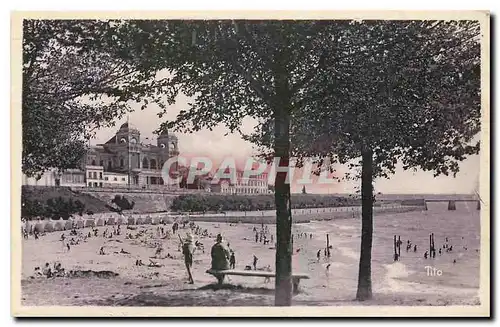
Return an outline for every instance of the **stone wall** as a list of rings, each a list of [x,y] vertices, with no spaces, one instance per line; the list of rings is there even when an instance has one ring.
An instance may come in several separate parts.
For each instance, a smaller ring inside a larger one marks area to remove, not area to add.
[[[88,190],[83,192],[93,196],[109,204],[114,199],[116,195],[123,196],[130,202],[135,201],[134,209],[125,212],[129,213],[146,213],[163,212],[168,211],[173,201],[179,194],[171,193],[139,192],[130,192],[121,190],[111,191],[98,191]]]

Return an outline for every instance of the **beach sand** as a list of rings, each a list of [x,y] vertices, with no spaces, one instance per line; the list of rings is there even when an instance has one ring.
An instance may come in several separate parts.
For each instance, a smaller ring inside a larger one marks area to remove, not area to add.
[[[69,231],[48,233],[37,240],[23,240],[22,259],[22,305],[77,305],[168,306],[265,306],[274,304],[274,279],[266,284],[263,278],[231,276],[222,289],[214,289],[215,278],[205,273],[210,266],[210,249],[218,232],[236,253],[236,269],[242,269],[251,264],[254,253],[259,259],[257,267],[270,265],[274,271],[275,253],[273,246],[255,242],[253,228],[261,229],[261,224],[233,224],[210,222],[195,222],[202,228],[213,234],[213,238],[194,237],[204,244],[205,253],[198,249],[194,254],[193,276],[196,284],[189,285],[177,234],[163,241],[156,232],[158,225],[132,226],[137,230],[128,230],[121,225],[122,234],[106,240],[101,236],[105,229],[112,230],[114,226],[98,227],[99,236],[89,238],[86,242],[72,246],[70,251],[64,248],[60,239],[62,232],[69,239]],[[293,296],[293,305],[319,305],[323,306],[344,305],[479,305],[479,273],[480,219],[474,204],[457,203],[457,211],[447,211],[447,203],[428,204],[429,211],[381,215],[374,218],[374,232],[372,262],[373,300],[355,302],[357,284],[361,219],[352,218],[294,224],[294,243],[293,270],[310,274],[311,279],[301,281],[299,294]],[[35,267],[41,267],[46,263],[60,262],[66,270],[112,271],[120,275],[110,278],[48,278],[42,277],[32,278]],[[437,254],[435,259],[424,259],[423,254],[429,246],[429,235],[432,231],[435,237],[436,248],[442,247],[447,236],[454,252]],[[134,265],[137,258],[147,265],[150,257],[154,256],[156,242],[161,242],[164,256],[168,253],[175,258],[151,259],[162,264],[161,268]],[[403,242],[400,261],[393,262],[393,237],[397,233]],[[322,250],[319,263],[316,257],[317,250],[325,248],[327,233],[333,248],[329,259],[325,258]],[[426,266],[434,267],[442,271],[442,276],[428,276]],[[136,240],[125,239],[125,233],[135,234],[142,230],[145,234]],[[409,238],[419,249],[406,252],[406,242]],[[296,237],[301,232],[313,235],[313,239]],[[104,246],[105,255],[98,255],[100,246]],[[178,230],[183,238],[189,229]],[[274,235],[275,225],[266,225]],[[123,249],[131,254],[115,253]],[[87,234],[91,228],[78,230]],[[171,225],[166,225],[165,229],[171,230]]]

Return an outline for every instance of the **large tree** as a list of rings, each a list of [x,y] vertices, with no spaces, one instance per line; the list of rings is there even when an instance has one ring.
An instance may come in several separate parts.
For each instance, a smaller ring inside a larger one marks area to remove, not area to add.
[[[276,287],[275,304],[279,306],[290,305],[292,292],[291,269],[292,254],[291,233],[292,220],[290,198],[290,186],[286,179],[290,158],[290,134],[291,118],[295,112],[305,110],[306,106],[305,97],[319,83],[317,79],[321,71],[336,60],[334,52],[328,52],[331,38],[349,22],[305,21],[142,21],[130,22],[130,27],[154,35],[155,45],[149,47],[150,56],[142,59],[157,70],[168,70],[170,77],[168,102],[173,102],[180,91],[193,99],[175,120],[161,127],[190,132],[206,128],[210,129],[219,124],[224,124],[232,131],[239,131],[243,117],[250,116],[264,123],[271,117],[273,129],[272,156],[280,158],[280,167],[286,167],[284,172],[277,174],[275,180],[275,194],[277,233],[276,260]]]
[[[86,149],[86,142],[96,129],[112,125],[118,118],[131,109],[130,104],[139,101],[145,104],[152,101],[158,102],[159,98],[157,93],[159,80],[155,80],[156,71],[148,69],[140,59],[141,54],[135,46],[139,39],[131,39],[129,32],[120,21],[74,20],[23,20],[23,67],[22,102],[22,171],[29,176],[36,176],[51,168],[65,169],[79,166]],[[134,35],[142,40],[148,40],[148,35]]]
[[[326,68],[327,72],[308,95],[306,109],[294,113],[292,133],[292,151],[298,158],[314,157],[319,164],[325,157],[334,165],[342,164],[350,166],[347,178],[361,178],[362,230],[357,299],[364,300],[372,298],[371,257],[373,226],[373,179],[379,177],[388,177],[394,173],[398,162],[406,169],[419,169],[445,175],[456,174],[459,170],[459,162],[479,151],[478,133],[480,128],[480,62],[479,23],[471,21],[365,21],[354,22],[335,37],[341,40],[337,46],[338,51],[348,54]],[[270,148],[272,136],[268,127],[257,131],[251,138],[262,146],[264,151]]]

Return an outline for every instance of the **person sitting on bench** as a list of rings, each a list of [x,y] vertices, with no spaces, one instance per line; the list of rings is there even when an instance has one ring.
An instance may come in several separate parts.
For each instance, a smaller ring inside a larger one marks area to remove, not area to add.
[[[229,270],[229,264],[230,252],[223,243],[223,239],[221,234],[218,234],[216,238],[216,242],[213,246],[211,250],[211,256],[212,260],[211,263],[211,269],[216,270]],[[216,277],[219,279],[220,277]]]
[[[266,265],[265,271],[270,272],[272,271],[270,265],[268,265],[267,267]],[[266,282],[266,284],[270,282],[270,277],[266,277],[264,281],[265,284]]]

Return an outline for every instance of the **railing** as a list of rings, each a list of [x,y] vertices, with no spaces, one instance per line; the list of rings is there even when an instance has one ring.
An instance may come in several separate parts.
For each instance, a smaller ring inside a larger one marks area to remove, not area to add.
[[[106,186],[100,187],[70,187],[73,191],[96,192],[120,192],[143,193],[153,193],[172,194],[176,194],[180,195],[185,194],[195,194],[208,193],[203,190],[195,190],[185,189],[179,188],[169,187],[165,185],[148,185],[146,186],[130,185],[130,187],[127,185],[118,185],[111,187]]]

